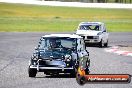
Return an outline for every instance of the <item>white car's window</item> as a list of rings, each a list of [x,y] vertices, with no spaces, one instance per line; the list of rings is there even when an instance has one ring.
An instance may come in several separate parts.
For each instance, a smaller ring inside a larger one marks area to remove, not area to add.
[[[100,25],[81,25],[79,28],[79,30],[92,30],[99,31],[100,29]]]

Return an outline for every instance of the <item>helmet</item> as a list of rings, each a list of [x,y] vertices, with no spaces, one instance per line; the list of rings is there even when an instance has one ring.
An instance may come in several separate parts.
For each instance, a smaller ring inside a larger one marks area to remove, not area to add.
[[[59,48],[61,44],[61,42],[62,41],[53,39],[49,41],[51,48]]]

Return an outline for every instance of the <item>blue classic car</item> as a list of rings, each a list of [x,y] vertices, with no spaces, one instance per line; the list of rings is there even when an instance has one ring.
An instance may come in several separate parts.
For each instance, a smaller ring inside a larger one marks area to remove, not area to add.
[[[89,68],[90,64],[89,53],[85,48],[86,48],[82,37],[74,34],[51,34],[49,35],[41,36],[40,41],[31,58],[29,62],[29,66],[28,71],[29,77],[35,77],[38,71],[39,72],[44,72],[44,74],[49,75],[53,75],[57,74],[57,75],[61,73],[70,73],[72,75],[76,75],[78,67],[80,66],[83,70],[84,69],[87,74],[89,73]]]

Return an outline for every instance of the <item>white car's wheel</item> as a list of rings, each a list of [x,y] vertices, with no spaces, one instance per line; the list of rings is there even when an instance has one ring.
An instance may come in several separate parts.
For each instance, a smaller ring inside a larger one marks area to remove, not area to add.
[[[101,49],[104,45],[104,43],[102,39],[101,40],[99,43],[99,47],[101,47]]]
[[[103,45],[106,47],[108,47],[108,39],[107,42]]]

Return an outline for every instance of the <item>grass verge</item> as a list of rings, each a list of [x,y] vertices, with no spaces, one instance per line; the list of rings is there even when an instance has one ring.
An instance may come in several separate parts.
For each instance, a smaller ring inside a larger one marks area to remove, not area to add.
[[[32,31],[35,32],[40,31],[38,32],[45,31],[56,31],[54,32],[74,31],[77,27],[80,22],[85,21],[100,21],[105,23],[108,30],[108,31],[113,32],[132,32],[132,9],[106,9],[88,8],[81,8],[67,7],[63,7],[45,6],[30,5],[16,4],[0,3],[0,31],[3,32],[24,32],[28,32]]]

